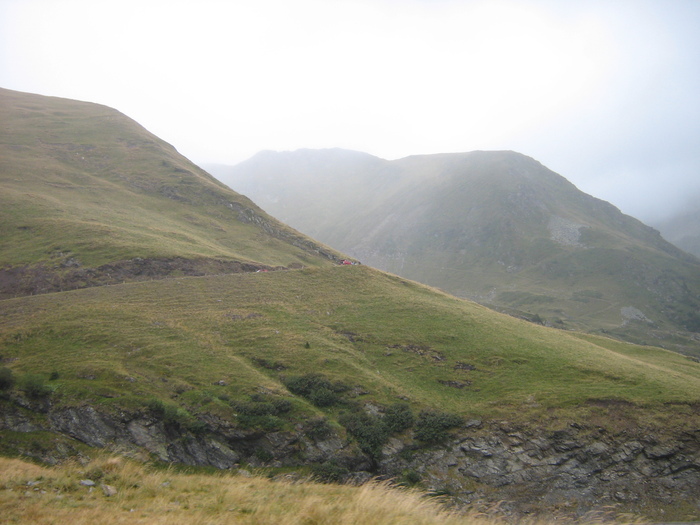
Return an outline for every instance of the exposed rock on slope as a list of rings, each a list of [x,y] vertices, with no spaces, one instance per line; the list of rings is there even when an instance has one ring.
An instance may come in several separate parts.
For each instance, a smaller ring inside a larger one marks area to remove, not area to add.
[[[22,432],[45,430],[64,434],[90,446],[132,451],[143,450],[162,461],[229,469],[244,464],[255,466],[293,466],[331,464],[342,473],[346,481],[367,480],[377,475],[399,479],[411,471],[429,490],[450,494],[455,503],[489,507],[499,502],[503,510],[521,515],[529,513],[580,513],[620,504],[642,511],[680,501],[694,502],[700,500],[700,432],[696,429],[670,435],[659,429],[627,430],[611,433],[586,423],[573,423],[559,430],[543,431],[506,422],[469,421],[454,437],[438,448],[419,448],[409,435],[389,440],[378,465],[345,439],[334,433],[318,441],[301,432],[239,432],[222,420],[209,418],[206,432],[192,432],[144,413],[108,415],[88,406],[55,409],[48,407],[44,417],[37,418],[31,411],[14,409],[3,410],[0,429]],[[56,461],[55,451],[28,450],[23,453],[45,460]]]

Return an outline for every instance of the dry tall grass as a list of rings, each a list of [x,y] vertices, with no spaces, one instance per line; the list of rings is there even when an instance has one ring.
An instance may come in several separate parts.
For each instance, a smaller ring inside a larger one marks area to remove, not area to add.
[[[241,524],[334,525],[380,524],[385,525],[409,524],[414,525],[493,525],[503,522],[492,517],[474,514],[466,515],[447,510],[435,499],[426,497],[417,491],[400,489],[385,483],[370,483],[360,487],[327,485],[310,482],[274,481],[263,477],[236,475],[231,473],[209,474],[186,474],[152,469],[133,461],[111,457],[95,459],[86,464],[71,463],[56,467],[43,467],[15,459],[0,458],[0,522],[26,524],[151,524],[186,525],[229,523]],[[94,486],[83,485],[84,480],[95,482]],[[531,519],[530,524],[542,523]]]

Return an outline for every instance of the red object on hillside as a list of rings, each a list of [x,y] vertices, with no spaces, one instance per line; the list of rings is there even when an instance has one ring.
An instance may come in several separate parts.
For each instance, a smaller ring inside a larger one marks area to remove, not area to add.
[[[343,265],[350,265],[354,264],[350,261],[346,259],[344,260],[342,260],[341,263]]]

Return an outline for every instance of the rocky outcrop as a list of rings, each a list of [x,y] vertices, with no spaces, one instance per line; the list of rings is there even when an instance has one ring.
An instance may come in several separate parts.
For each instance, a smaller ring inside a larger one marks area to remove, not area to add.
[[[237,429],[231,423],[209,415],[205,417],[204,427],[191,430],[175,422],[168,422],[144,412],[108,414],[88,405],[50,409],[40,416],[35,412],[36,406],[19,407],[16,403],[2,406],[0,412],[0,428],[18,432],[53,432],[67,436],[92,447],[112,449],[118,451],[143,450],[160,461],[229,469],[241,463],[257,466],[295,466],[333,460],[341,463],[350,470],[361,470],[368,465],[366,458],[353,446],[333,432],[322,439],[314,440],[307,436],[300,427],[294,431],[265,433],[258,431]]]
[[[566,508],[571,515],[616,505],[628,508],[700,501],[700,429],[676,432],[644,430],[615,432],[574,423],[560,430],[545,431],[529,426],[498,422],[469,421],[446,442],[428,447],[414,440],[410,431],[387,442],[378,461],[369,458],[344,437],[333,432],[318,440],[307,435],[301,425],[292,431],[268,432],[238,429],[228,422],[209,415],[204,418],[205,427],[195,431],[142,412],[106,414],[88,405],[47,409],[43,414],[31,406],[19,407],[16,403],[0,409],[0,428],[21,432],[49,431],[65,435],[91,446],[119,451],[141,450],[162,461],[229,469],[243,463],[253,466],[279,467],[331,463],[342,468],[349,482],[376,476],[420,480],[426,489],[448,495],[455,504],[487,507],[498,503],[501,509],[514,514],[541,513],[556,508]]]
[[[458,438],[438,448],[411,451],[409,447],[394,445],[380,467],[386,475],[398,475],[407,471],[417,472],[429,490],[448,493],[461,503],[470,504],[501,502],[502,506],[518,512],[536,512],[562,505],[580,512],[617,504],[632,506],[681,502],[700,502],[700,429],[669,436],[646,432],[622,432],[615,434],[574,424],[563,430],[543,432],[530,428],[515,428],[506,424],[493,423],[486,425],[472,425],[472,429],[464,429]]]

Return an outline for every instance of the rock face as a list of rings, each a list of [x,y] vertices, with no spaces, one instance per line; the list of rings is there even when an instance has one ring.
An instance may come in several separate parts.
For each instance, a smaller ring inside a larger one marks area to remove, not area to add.
[[[543,432],[534,428],[499,422],[468,421],[449,441],[430,447],[418,444],[410,434],[388,440],[379,461],[372,461],[341,435],[332,433],[317,441],[304,434],[300,426],[296,431],[264,433],[237,429],[227,422],[210,416],[205,431],[194,432],[140,413],[105,414],[89,406],[50,409],[40,415],[26,407],[3,411],[0,428],[19,432],[48,431],[66,435],[90,446],[120,450],[144,450],[162,461],[229,469],[243,463],[253,466],[296,466],[331,462],[344,468],[349,482],[374,476],[399,479],[409,473],[429,490],[450,495],[452,501],[459,505],[488,506],[498,503],[504,510],[516,514],[545,512],[553,508],[566,508],[571,513],[582,513],[607,506],[668,505],[681,502],[700,504],[700,430],[682,432],[675,435],[647,430],[611,432],[575,423],[561,430]]]
[[[299,464],[299,456],[305,458],[302,462],[321,462],[346,455],[350,465],[363,462],[363,457],[353,459],[348,443],[335,437],[317,442],[309,439],[300,432],[277,432],[265,433],[254,431],[239,431],[224,421],[210,416],[207,431],[194,432],[149,416],[122,414],[120,418],[99,413],[90,406],[64,409],[50,413],[49,418],[50,425],[49,430],[66,434],[88,445],[102,448],[113,446],[142,448],[161,461],[228,469],[241,462],[257,466],[265,465],[278,467]]]
[[[622,432],[616,435],[575,425],[566,429],[544,433],[524,428],[508,428],[495,423],[477,430],[464,430],[459,438],[438,449],[393,455],[385,458],[381,467],[386,474],[393,475],[412,470],[418,473],[430,490],[449,493],[462,503],[482,503],[496,499],[517,512],[535,512],[562,504],[582,512],[618,503],[629,504],[670,504],[676,502],[700,502],[700,430],[671,437],[651,434]]]

